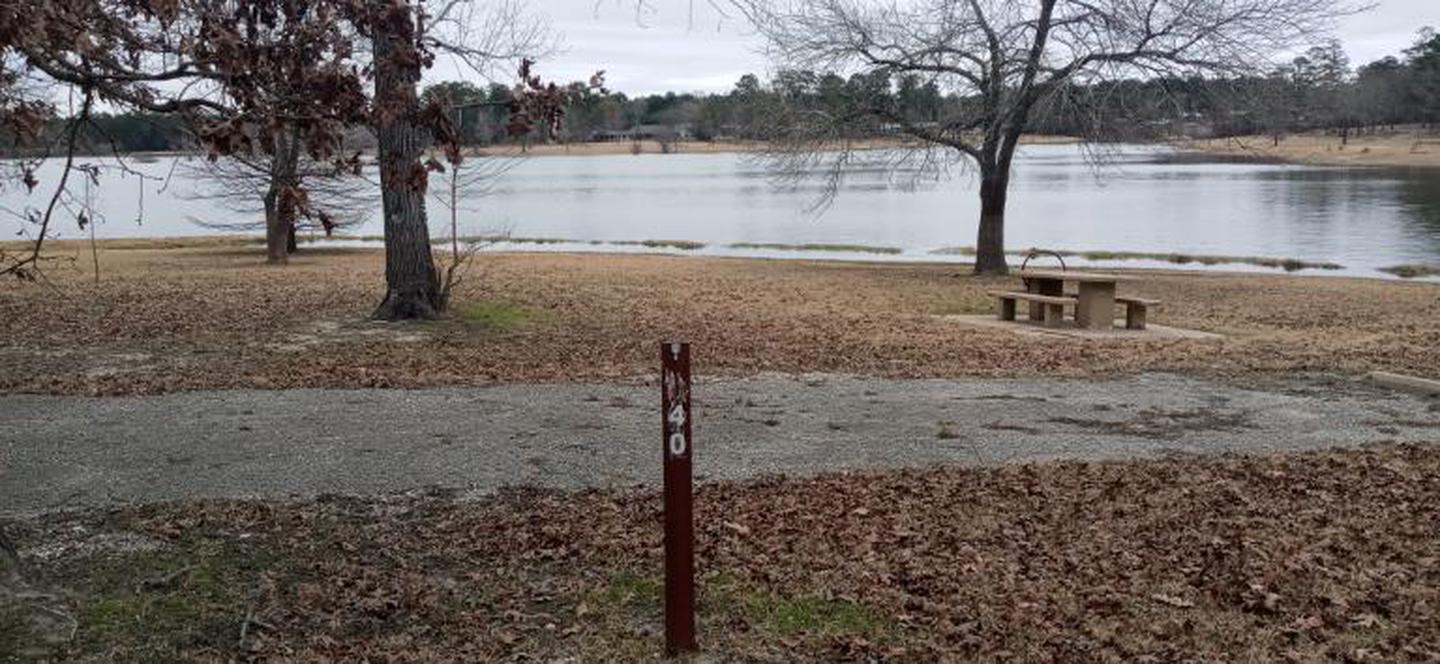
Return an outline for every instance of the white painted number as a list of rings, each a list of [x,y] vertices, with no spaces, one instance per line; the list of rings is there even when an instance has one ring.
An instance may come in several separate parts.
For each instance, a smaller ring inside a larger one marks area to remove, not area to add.
[[[668,448],[672,456],[683,456],[687,450],[687,442],[684,435],[683,428],[686,420],[683,403],[675,403],[668,414],[668,421],[671,426],[671,431],[668,441]]]

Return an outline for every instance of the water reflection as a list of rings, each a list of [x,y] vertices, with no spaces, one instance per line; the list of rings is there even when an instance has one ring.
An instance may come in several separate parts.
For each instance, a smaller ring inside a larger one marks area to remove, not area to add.
[[[1091,152],[1074,145],[1025,145],[1015,163],[1006,240],[1012,247],[1045,246],[1071,249],[1279,256],[1341,263],[1361,271],[1402,263],[1440,263],[1440,171],[1303,167],[1176,153],[1160,147],[1108,146]],[[926,256],[932,248],[973,245],[978,207],[973,176],[958,166],[938,175],[913,168],[898,172],[878,168],[873,160],[851,168],[831,205],[818,215],[808,212],[829,186],[818,178],[776,187],[768,170],[752,158],[731,153],[536,157],[519,162],[484,199],[469,195],[464,205],[465,232],[505,229],[517,236],[570,238],[581,241],[667,239],[713,243],[860,244],[903,247],[909,256]],[[185,180],[182,168],[166,183],[173,158],[133,166],[149,173],[142,216],[136,178],[104,176],[96,194],[101,237],[193,235],[213,232],[188,222],[190,217],[222,222],[243,219],[208,202],[183,198],[197,183]],[[0,204],[15,210],[38,203],[44,191],[0,190]],[[379,234],[381,226],[377,215],[354,233]],[[54,182],[57,163],[42,171],[42,180]]]

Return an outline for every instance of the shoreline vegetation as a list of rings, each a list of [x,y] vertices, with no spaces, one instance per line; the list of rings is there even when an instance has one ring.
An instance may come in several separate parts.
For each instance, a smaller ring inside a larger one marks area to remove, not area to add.
[[[1144,260],[1183,265],[1197,264],[1209,267],[1220,265],[1247,265],[1293,272],[1304,270],[1336,271],[1346,269],[1344,265],[1326,261],[1312,261],[1283,257],[1196,254],[1173,252],[1146,252],[1103,250],[1073,250],[1030,247],[1006,252],[1010,257],[1024,257],[1034,252],[1056,254],[1064,258],[1076,257],[1095,262],[1108,261],[1118,262]],[[694,251],[713,246],[731,249],[769,250],[799,252],[829,252],[899,255],[905,252],[900,247],[838,243],[756,243],[752,242],[710,243],[696,241],[655,239],[610,241],[551,238],[513,237],[500,235],[461,236],[461,242],[525,244],[586,244],[594,246],[639,246]],[[1388,266],[1377,271],[1403,278],[1440,276],[1440,266],[1418,265]],[[977,252],[973,246],[935,248],[925,253],[937,256],[973,256]],[[384,241],[382,236],[361,236],[338,239],[372,242]],[[449,242],[449,237],[434,240],[438,244]],[[316,242],[328,241],[317,237]]]
[[[1260,135],[1174,141],[1170,144],[1181,152],[1240,158],[1251,160],[1318,166],[1349,167],[1379,167],[1440,168],[1440,132],[1412,131],[1352,134],[1344,140],[1338,133],[1314,132],[1282,136],[1277,144],[1272,136]]]
[[[710,248],[741,250],[768,250],[800,253],[813,252],[847,253],[896,256],[906,252],[900,247],[841,243],[776,243],[754,242],[714,243],[686,240],[658,239],[630,240],[587,240],[553,237],[533,237],[498,235],[472,235],[459,238],[465,244],[553,245],[568,244],[604,247],[643,247],[653,249],[692,252]],[[1033,253],[1056,254],[1064,258],[1079,258],[1097,263],[1106,262],[1148,261],[1184,266],[1198,265],[1207,267],[1241,265],[1274,269],[1290,273],[1309,270],[1324,271],[1345,270],[1346,266],[1338,263],[1281,257],[1100,250],[1075,250],[1031,247],[1007,252],[1010,257],[1021,258]],[[205,236],[127,239],[123,238],[97,240],[98,247],[107,250],[153,250],[263,246],[263,238],[249,235],[220,236]],[[1440,265],[1418,263],[1379,267],[1375,271],[1401,279],[1423,279],[1440,277]],[[383,236],[373,235],[301,237],[300,244],[321,246],[333,242],[383,243]],[[47,244],[51,253],[58,255],[89,248],[88,240],[53,240]],[[935,256],[973,256],[976,250],[972,246],[939,247],[925,253]],[[431,240],[437,248],[450,242],[450,237],[437,237]],[[2,241],[0,249],[20,248],[18,241]]]
[[[1032,253],[1053,254],[1066,258],[1075,257],[1091,261],[1115,261],[1148,260],[1182,265],[1197,264],[1208,266],[1231,264],[1240,264],[1279,269],[1289,272],[1304,270],[1342,270],[1346,267],[1337,263],[1274,257],[1191,254],[1168,252],[1143,252],[1096,250],[1083,251],[1060,249],[1032,248],[1024,250],[1006,252],[1012,256],[1026,256]],[[936,249],[929,253],[936,255],[974,255],[976,249],[967,246]]]

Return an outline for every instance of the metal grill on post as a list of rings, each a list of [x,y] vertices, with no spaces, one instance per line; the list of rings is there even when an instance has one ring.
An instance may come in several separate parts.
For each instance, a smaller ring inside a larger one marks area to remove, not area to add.
[[[693,506],[690,348],[688,343],[662,342],[661,347],[661,367],[663,454],[665,581],[665,632],[667,653],[672,655],[696,651],[694,603],[694,567]]]

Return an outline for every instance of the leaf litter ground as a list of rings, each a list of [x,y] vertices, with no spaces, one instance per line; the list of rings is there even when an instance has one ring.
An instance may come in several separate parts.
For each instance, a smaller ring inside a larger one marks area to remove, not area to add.
[[[701,485],[697,495],[702,661],[1437,661],[1440,648],[1440,447],[1384,445],[1362,449],[1262,457],[1181,458],[1117,463],[1048,463],[975,470],[952,468]],[[26,580],[0,610],[0,650],[16,658],[97,658],[116,661],[443,661],[607,662],[661,660],[660,503],[655,491],[638,489],[570,493],[519,489],[473,502],[434,492],[385,497],[160,504],[32,518],[8,524],[23,553]]]

